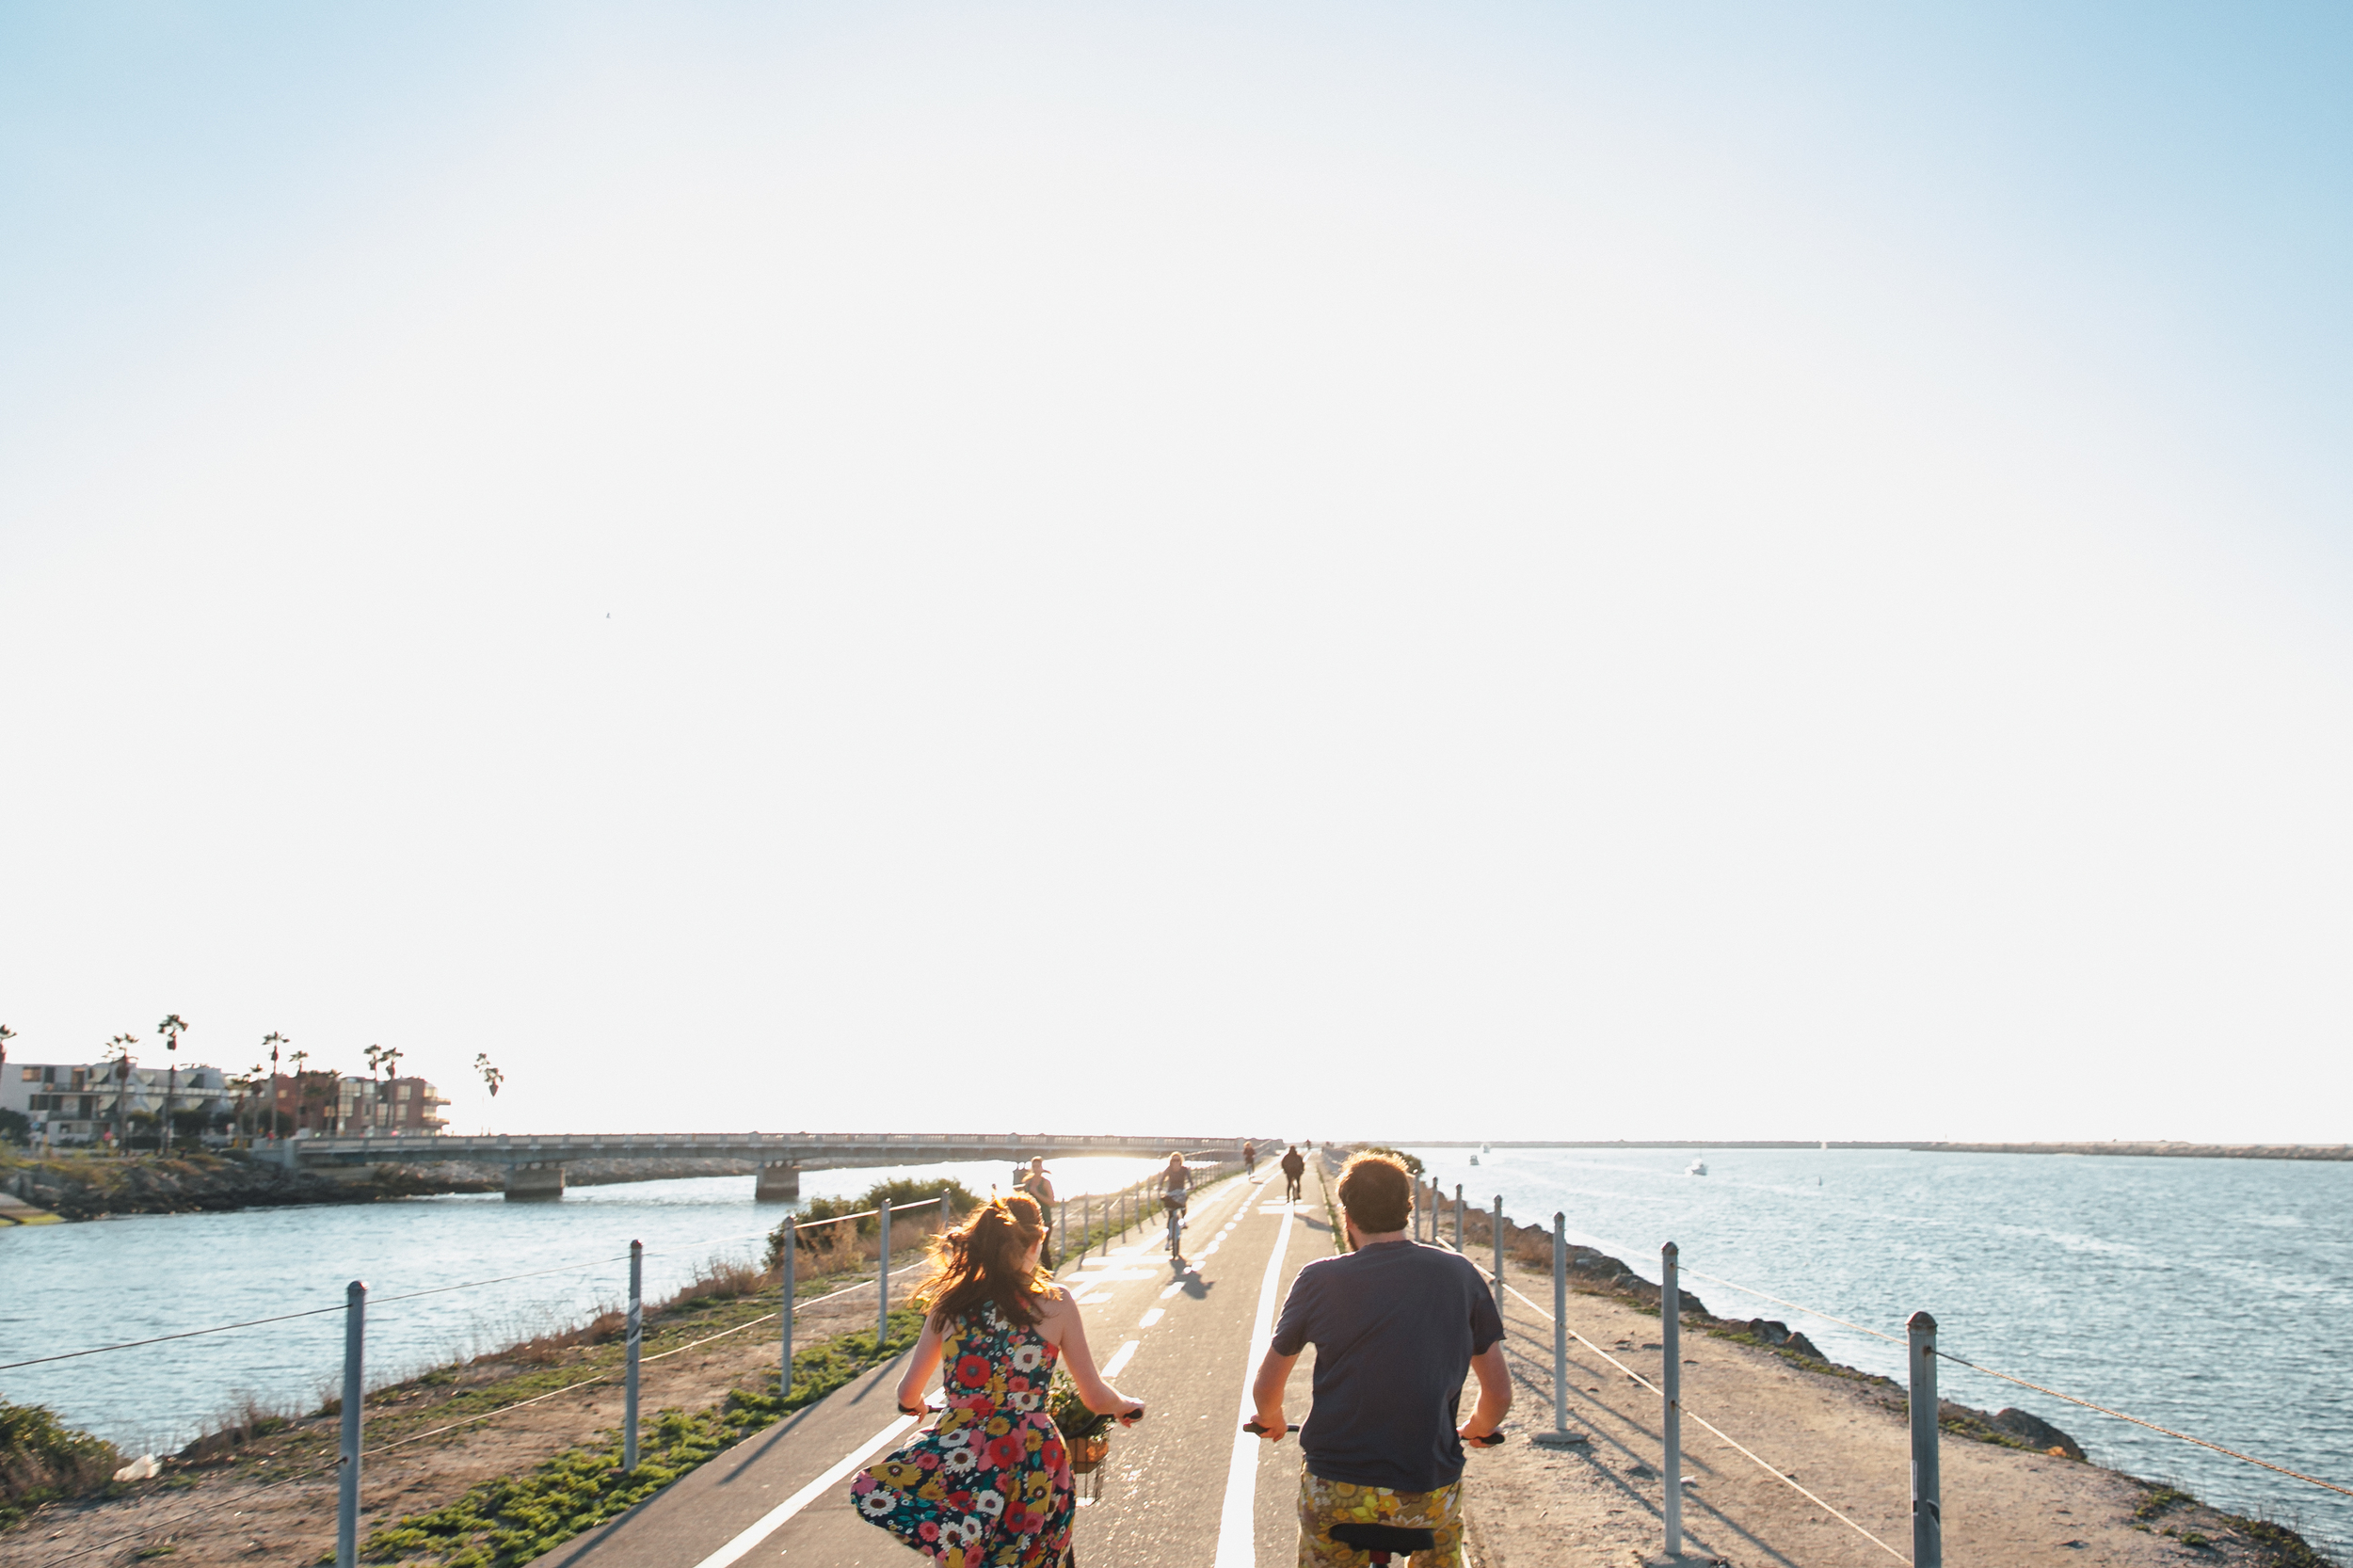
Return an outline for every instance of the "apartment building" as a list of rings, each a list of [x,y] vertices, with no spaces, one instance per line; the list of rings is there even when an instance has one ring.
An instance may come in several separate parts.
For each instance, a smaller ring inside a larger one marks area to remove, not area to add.
[[[32,1124],[32,1141],[56,1146],[81,1146],[102,1142],[112,1133],[118,1119],[118,1098],[124,1114],[160,1116],[168,1096],[173,1112],[204,1112],[208,1122],[232,1115],[238,1096],[221,1068],[193,1062],[180,1068],[175,1076],[169,1067],[133,1066],[127,1083],[118,1085],[113,1061],[84,1064],[8,1064],[0,1071],[0,1109],[19,1112]]]
[[[431,1082],[417,1077],[382,1080],[321,1072],[281,1075],[277,1081],[277,1103],[282,1126],[299,1134],[356,1136],[425,1136],[439,1133],[446,1124],[440,1112],[449,1102]]]

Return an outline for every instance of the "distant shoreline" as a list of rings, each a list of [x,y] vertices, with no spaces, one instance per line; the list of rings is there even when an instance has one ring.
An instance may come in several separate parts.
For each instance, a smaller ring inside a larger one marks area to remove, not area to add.
[[[1988,1153],[2053,1155],[2166,1157],[2174,1158],[2353,1161],[2353,1145],[2227,1144],[2153,1142],[1997,1143],[1892,1141],[1884,1142],[1799,1140],[1594,1140],[1584,1141],[1529,1140],[1399,1140],[1398,1146],[1442,1148],[1565,1148],[1698,1150],[1720,1149],[1765,1149],[1894,1150],[1932,1153]]]

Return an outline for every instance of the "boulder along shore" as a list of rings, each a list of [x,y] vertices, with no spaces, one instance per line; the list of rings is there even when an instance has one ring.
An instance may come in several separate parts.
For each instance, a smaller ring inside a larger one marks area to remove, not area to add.
[[[423,1160],[341,1172],[293,1171],[237,1154],[204,1153],[188,1155],[17,1159],[0,1164],[0,1185],[29,1204],[71,1222],[133,1214],[211,1212],[304,1205],[361,1203],[446,1193],[499,1192],[504,1179],[502,1167],[465,1162]],[[721,1160],[585,1160],[566,1166],[567,1185],[590,1186],[634,1180],[750,1175],[754,1167],[747,1161]]]

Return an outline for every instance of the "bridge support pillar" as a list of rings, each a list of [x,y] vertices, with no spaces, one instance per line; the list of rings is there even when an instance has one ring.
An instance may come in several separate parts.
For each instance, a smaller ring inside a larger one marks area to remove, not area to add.
[[[563,1166],[559,1163],[511,1166],[506,1172],[504,1195],[509,1201],[541,1201],[561,1199],[565,1189]]]
[[[787,1201],[798,1199],[800,1193],[800,1168],[791,1165],[763,1163],[759,1169],[756,1180],[755,1201]]]

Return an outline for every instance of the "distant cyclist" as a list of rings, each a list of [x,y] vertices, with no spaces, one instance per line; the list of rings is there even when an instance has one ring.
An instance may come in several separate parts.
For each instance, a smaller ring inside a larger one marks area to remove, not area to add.
[[[1311,1410],[1301,1436],[1304,1461],[1298,1498],[1300,1568],[1340,1568],[1364,1561],[1364,1554],[1331,1541],[1327,1531],[1341,1519],[1433,1529],[1437,1550],[1414,1557],[1415,1568],[1463,1568],[1462,1482],[1465,1442],[1486,1441],[1511,1408],[1511,1386],[1502,1349],[1503,1326],[1493,1297],[1476,1269],[1458,1254],[1407,1239],[1414,1184],[1402,1165],[1388,1155],[1359,1154],[1351,1160],[1337,1186],[1351,1253],[1306,1263],[1292,1286],[1253,1385],[1257,1421],[1273,1441],[1286,1432],[1285,1383],[1304,1348],[1316,1345]],[[1475,1410],[1458,1428],[1459,1399],[1466,1372],[1476,1375],[1481,1394]]]
[[[1169,1255],[1174,1262],[1182,1263],[1181,1233],[1191,1180],[1183,1153],[1172,1152],[1162,1174],[1163,1203],[1167,1217]]]
[[[1245,1142],[1242,1152],[1246,1167],[1246,1175],[1251,1177],[1255,1177],[1255,1163],[1257,1153],[1255,1143]]]
[[[1041,1266],[1050,1274],[1056,1266],[1052,1252],[1051,1240],[1053,1233],[1053,1207],[1057,1200],[1057,1195],[1041,1156],[1032,1158],[1027,1170],[1016,1183],[1016,1190],[1027,1193],[1038,1206],[1046,1238],[1041,1254]]]
[[[1305,1162],[1294,1144],[1289,1147],[1279,1162],[1287,1182],[1286,1200],[1296,1200],[1300,1198]]]

